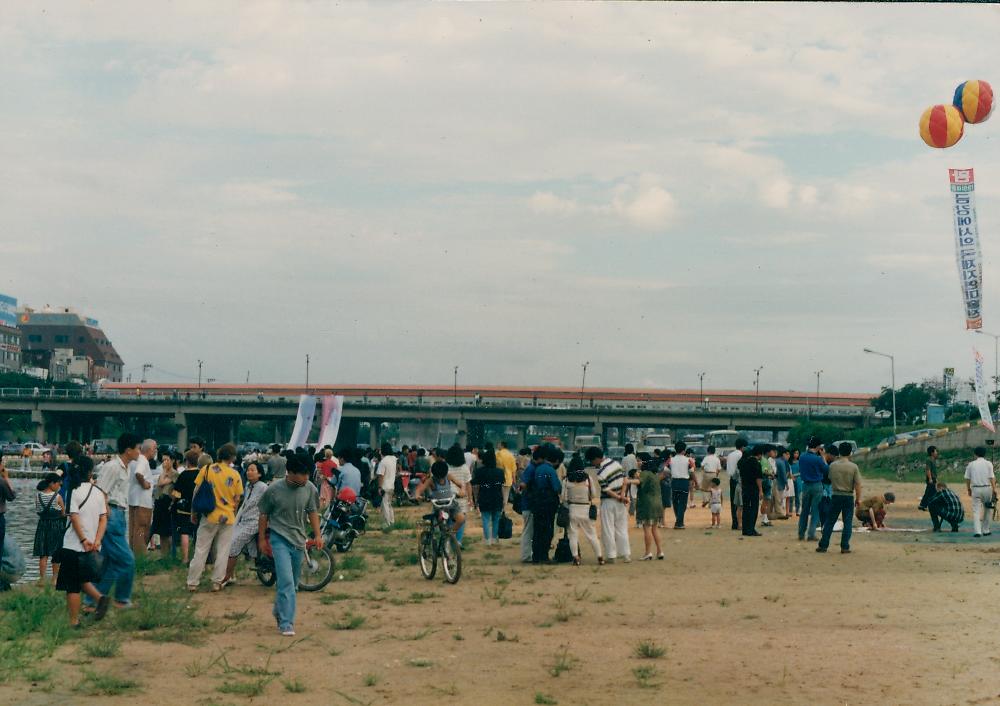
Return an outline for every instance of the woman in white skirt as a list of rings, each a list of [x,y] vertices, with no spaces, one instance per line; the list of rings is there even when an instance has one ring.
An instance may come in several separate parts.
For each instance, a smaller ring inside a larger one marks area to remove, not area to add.
[[[222,585],[225,586],[233,582],[236,563],[245,547],[251,559],[256,556],[257,544],[256,539],[258,535],[259,511],[259,503],[268,487],[266,483],[260,480],[261,472],[257,461],[248,464],[246,471],[246,477],[247,483],[244,490],[243,501],[236,515],[236,523],[228,560],[226,575]]]
[[[581,564],[579,537],[581,532],[590,543],[600,564],[605,564],[595,528],[596,512],[592,512],[591,508],[596,509],[597,494],[579,456],[574,456],[570,463],[562,490],[561,501],[569,507],[569,521],[567,535],[575,566]]]

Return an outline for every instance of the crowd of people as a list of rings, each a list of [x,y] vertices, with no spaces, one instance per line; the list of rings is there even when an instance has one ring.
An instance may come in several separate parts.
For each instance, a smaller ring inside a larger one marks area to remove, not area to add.
[[[798,541],[818,542],[816,552],[827,552],[834,532],[840,531],[840,552],[849,554],[854,522],[874,532],[885,529],[888,509],[896,500],[892,492],[863,497],[861,476],[850,444],[828,445],[813,436],[802,454],[772,443],[751,445],[741,438],[724,458],[711,445],[699,465],[684,442],[652,454],[639,454],[627,443],[622,460],[609,459],[599,446],[568,454],[550,443],[513,452],[504,441],[476,446],[426,449],[404,446],[398,453],[386,442],[378,449],[271,449],[241,456],[233,443],[209,452],[203,439],[193,437],[185,451],[160,449],[156,441],[125,433],[117,439],[117,451],[97,466],[79,442],[66,444],[67,461],[52,467],[38,483],[33,505],[38,516],[33,552],[39,561],[40,580],[66,593],[70,624],[78,627],[82,610],[100,621],[111,607],[130,608],[137,555],[154,552],[177,557],[186,565],[188,590],[198,591],[210,556],[214,558],[209,590],[219,593],[234,581],[239,556],[273,555],[277,582],[273,614],[281,634],[294,635],[296,588],[306,542],[314,541],[322,548],[319,514],[335,499],[365,498],[380,509],[383,527],[395,524],[394,507],[429,497],[447,504],[455,534],[460,544],[474,515],[480,519],[485,545],[513,537],[507,508],[523,517],[519,559],[536,564],[560,561],[582,564],[581,543],[588,547],[598,565],[632,561],[629,524],[642,528],[644,561],[665,559],[660,530],[667,527],[667,510],[673,510],[672,530],[686,530],[686,511],[700,503],[710,511],[712,528],[720,528],[727,494],[732,528],[745,537],[761,537],[760,528],[795,516]],[[974,537],[990,535],[990,510],[996,505],[996,478],[984,448],[976,448],[964,475],[972,503]],[[937,476],[938,449],[929,447],[925,491],[918,508],[929,512],[935,533],[947,522],[955,532],[965,519],[961,499]],[[3,541],[5,504],[17,498],[0,463],[0,547]]]

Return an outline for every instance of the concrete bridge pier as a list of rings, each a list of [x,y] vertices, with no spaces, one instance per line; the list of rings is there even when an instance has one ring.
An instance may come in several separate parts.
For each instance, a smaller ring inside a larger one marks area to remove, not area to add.
[[[183,452],[187,449],[189,437],[187,423],[187,416],[182,410],[176,410],[173,416],[173,422],[177,429],[177,439],[176,443],[178,448]]]
[[[46,416],[41,410],[36,408],[31,410],[31,421],[35,426],[34,434],[36,443],[45,443],[48,433],[48,429],[46,427]]]
[[[355,419],[342,419],[337,438],[334,444],[335,449],[340,449],[349,446],[352,448],[356,446],[360,424],[359,420]]]

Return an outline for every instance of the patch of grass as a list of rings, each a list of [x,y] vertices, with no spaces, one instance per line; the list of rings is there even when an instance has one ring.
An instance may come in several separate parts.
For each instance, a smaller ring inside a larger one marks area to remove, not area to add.
[[[364,701],[360,699],[340,691],[335,691],[336,694],[349,703],[359,706],[370,706],[374,703],[374,699],[368,701]]]
[[[537,624],[539,625],[536,626],[543,629],[552,627],[554,623],[550,620]]]
[[[649,665],[645,665],[639,667],[633,668],[632,672],[636,680],[639,687],[644,689],[657,688],[661,685],[653,680],[660,674],[656,667]]]
[[[38,666],[33,666],[24,670],[21,675],[24,680],[31,683],[44,682],[48,681],[53,673],[51,669]]]
[[[386,534],[396,531],[403,530],[413,530],[416,526],[414,522],[405,518],[397,518],[391,526],[382,528],[382,532]]]
[[[389,588],[387,584],[383,581],[376,585],[375,590],[377,592],[388,592]]]
[[[400,554],[395,554],[392,559],[393,564],[398,567],[412,566],[419,563],[419,555],[415,552],[411,551],[409,552],[404,552]]]
[[[237,626],[247,620],[251,617],[250,607],[249,607],[242,611],[229,611],[224,614],[222,618],[233,622],[234,626]]]
[[[273,680],[273,676],[261,677],[248,681],[228,681],[218,686],[216,690],[222,693],[244,696],[248,698],[255,698],[263,694],[269,683]]]
[[[564,646],[556,656],[554,663],[549,669],[549,673],[554,677],[559,677],[561,673],[574,669],[578,661],[575,657],[569,655],[568,647]]]
[[[419,641],[438,631],[437,630],[427,627],[419,631],[410,635],[402,636],[398,639],[405,641]]]
[[[144,576],[150,576],[162,574],[184,567],[184,565],[179,558],[171,558],[169,554],[165,555],[150,552],[152,553],[140,554],[135,556],[135,573],[137,577]]]
[[[306,690],[306,686],[302,681],[297,678],[294,678],[289,680],[282,680],[285,690],[290,693],[304,693]]]
[[[76,683],[74,690],[93,696],[101,695],[110,696],[118,695],[138,689],[139,683],[130,679],[126,679],[84,668],[82,672],[84,678]]]
[[[603,595],[594,599],[594,602],[599,604],[610,603],[614,601],[615,597],[611,595]]]
[[[375,673],[368,673],[363,676],[362,681],[365,687],[374,687],[381,681],[381,677]]]
[[[182,642],[189,643],[200,637],[201,633],[209,622],[197,615],[197,607],[189,599],[190,594],[182,589],[151,589],[140,591],[136,598],[137,605],[131,609],[115,612],[115,627],[120,631],[138,633],[137,637],[158,642]]]
[[[429,599],[439,597],[440,594],[432,592],[412,592],[409,596],[409,601],[413,603],[421,603]]]
[[[121,640],[116,637],[97,637],[92,640],[81,645],[82,652],[89,657],[94,658],[109,658],[117,656],[121,653]]]
[[[450,696],[457,696],[459,692],[456,684],[451,683],[448,685],[443,687],[431,685],[432,690],[443,695]]]
[[[460,633],[454,633],[452,636],[453,640],[458,641],[464,641],[464,636]]]
[[[428,668],[434,666],[434,662],[432,660],[419,658],[413,658],[408,660],[408,664],[413,667],[420,668]]]
[[[567,622],[572,618],[582,615],[582,611],[571,607],[567,596],[561,596],[556,599],[555,604],[557,611],[554,618],[557,622]]]
[[[558,704],[557,700],[540,692],[536,692],[534,698],[534,703],[537,704],[550,706]]]
[[[334,648],[330,648],[327,650],[327,654],[332,657],[336,657],[341,655],[343,651],[339,649]]]
[[[352,599],[352,595],[345,593],[337,593],[327,594],[325,593],[320,595],[319,599],[321,604],[328,605],[339,602]]]
[[[510,642],[515,643],[519,642],[518,636],[514,635],[509,636],[502,631],[497,629],[496,634],[496,642]]]
[[[771,595],[765,595],[763,598],[764,600],[769,602],[776,603],[782,599],[782,596],[779,594],[773,594]]]
[[[36,667],[44,660],[52,656],[58,647],[71,638],[71,632],[67,624],[65,603],[62,594],[52,591],[16,590],[0,594],[0,685],[17,677],[27,679],[27,670]]]
[[[722,598],[718,600],[718,603],[720,607],[727,607],[731,604],[727,598]]]
[[[364,572],[368,569],[365,557],[357,554],[352,554],[345,557],[339,561],[339,569],[343,571]]]
[[[574,601],[578,602],[582,602],[587,600],[590,596],[590,590],[585,588],[581,590],[579,589],[574,589],[572,596]]]
[[[747,614],[740,617],[745,620],[753,620],[758,619],[761,617],[759,615],[755,614]]]
[[[658,659],[663,657],[666,653],[666,648],[651,640],[641,640],[635,647],[633,652],[635,656],[641,659]]]
[[[339,621],[328,621],[327,626],[335,630],[354,630],[363,626],[366,621],[366,617],[349,611]]]

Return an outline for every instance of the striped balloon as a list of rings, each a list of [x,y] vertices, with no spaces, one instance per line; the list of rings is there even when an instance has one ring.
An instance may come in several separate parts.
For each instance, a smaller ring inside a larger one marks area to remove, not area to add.
[[[986,121],[992,112],[994,104],[993,92],[990,84],[985,81],[971,80],[962,83],[956,89],[953,100],[953,104],[963,115],[966,121],[974,124]]]
[[[919,129],[921,137],[928,146],[936,148],[945,148],[953,146],[961,139],[964,129],[964,122],[961,112],[952,105],[939,104],[926,109],[920,119]]]

